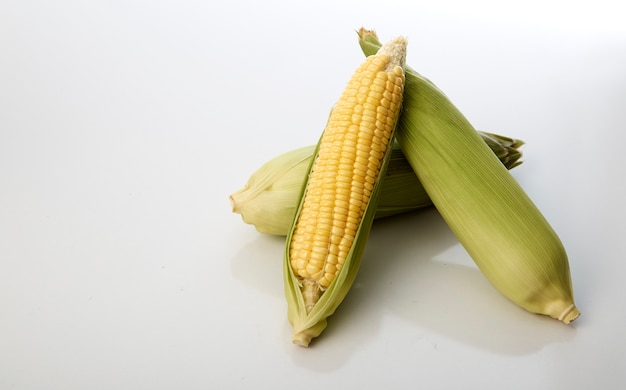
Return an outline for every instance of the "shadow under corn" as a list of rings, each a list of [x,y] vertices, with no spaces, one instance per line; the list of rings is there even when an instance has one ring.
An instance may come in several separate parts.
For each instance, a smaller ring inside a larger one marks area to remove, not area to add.
[[[434,208],[428,209],[376,221],[371,232],[356,281],[342,304],[328,320],[328,326],[322,335],[313,341],[308,349],[296,348],[290,343],[291,329],[285,317],[284,326],[285,351],[297,365],[310,370],[325,372],[337,370],[349,361],[351,355],[383,335],[382,323],[386,317],[393,316],[413,325],[415,333],[401,339],[418,341],[424,337],[455,341],[498,354],[511,355],[531,354],[551,343],[567,341],[575,335],[575,329],[552,319],[528,313],[501,296],[482,275]],[[261,291],[284,300],[282,280],[282,259],[284,248],[284,237],[261,236],[242,249],[232,261],[233,275]]]

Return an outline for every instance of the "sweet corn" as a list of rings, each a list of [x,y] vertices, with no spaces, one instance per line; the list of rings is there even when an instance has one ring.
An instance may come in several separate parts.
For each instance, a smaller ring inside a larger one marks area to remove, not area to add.
[[[470,123],[437,87],[407,66],[406,71],[406,91],[404,105],[396,135],[401,148],[436,207],[458,239],[493,286],[509,299],[530,312],[547,315],[568,324],[580,315],[575,304],[567,254],[559,238],[537,207],[481,139]],[[373,32],[362,29],[359,33],[359,42],[366,55],[372,54],[380,44]]]
[[[243,222],[254,225],[259,233],[285,236],[291,226],[299,200],[301,189],[306,177],[316,146],[312,145],[284,153],[268,161],[253,173],[244,187],[230,195],[232,211],[241,215]],[[433,205],[417,177],[395,141],[376,210],[375,219],[396,215]],[[522,151],[518,149],[523,145],[522,141],[499,135],[483,132],[479,132],[483,140],[506,167],[511,169],[521,164]]]
[[[401,105],[404,85],[404,73],[403,69],[406,47],[406,39],[398,38],[384,45],[376,54],[368,57],[356,71],[333,109],[316,151],[293,224],[287,235],[284,266],[285,286],[289,309],[289,319],[294,328],[293,342],[302,346],[308,346],[312,338],[317,337],[326,326],[327,317],[331,315],[345,297],[355,278],[373,219],[381,189],[381,181],[389,162],[395,128]]]

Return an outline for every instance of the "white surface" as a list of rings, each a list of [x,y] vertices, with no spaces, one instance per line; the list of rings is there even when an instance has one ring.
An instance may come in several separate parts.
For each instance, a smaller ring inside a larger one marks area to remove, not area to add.
[[[385,388],[466,389],[614,389],[626,384],[626,348],[624,299],[626,216],[623,177],[626,111],[626,31],[619,2],[598,1],[463,2],[313,2],[120,1],[66,1],[1,1],[0,8],[0,389],[36,389]],[[378,222],[373,231],[357,283],[323,335],[309,350],[291,345],[281,275],[283,240],[260,235],[229,211],[228,195],[242,186],[259,165],[280,152],[317,141],[329,109],[361,58],[354,31],[362,26],[376,29],[383,40],[399,35],[409,36],[408,63],[441,87],[478,128],[525,139],[525,163],[513,173],[549,219],[568,248],[577,303],[583,314],[572,327],[524,312],[505,300],[489,285],[433,210]]]

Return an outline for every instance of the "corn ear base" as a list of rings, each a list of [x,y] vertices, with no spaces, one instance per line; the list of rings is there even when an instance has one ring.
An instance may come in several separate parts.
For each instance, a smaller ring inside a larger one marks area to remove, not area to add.
[[[529,312],[546,315],[567,323],[576,319],[580,314],[575,304],[567,254],[560,239],[533,202],[482,140],[467,119],[433,83],[406,66],[406,81],[404,105],[396,134],[400,147],[441,215],[482,272],[495,288],[512,301]],[[373,32],[362,29],[359,33],[359,42],[365,54],[369,55],[377,45],[377,37]]]

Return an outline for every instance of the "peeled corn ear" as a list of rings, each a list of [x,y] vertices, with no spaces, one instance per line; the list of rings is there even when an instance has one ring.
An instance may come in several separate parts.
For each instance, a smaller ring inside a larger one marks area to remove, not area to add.
[[[381,190],[381,185],[391,154],[394,132],[401,105],[404,85],[404,64],[406,40],[398,38],[384,45],[376,54],[367,58],[355,72],[332,111],[326,127],[319,141],[293,224],[287,235],[284,262],[285,289],[288,305],[288,318],[294,329],[293,342],[302,346],[308,346],[311,340],[322,332],[327,323],[327,317],[333,314],[348,292],[356,276],[362,255],[373,220]]]
[[[570,324],[580,314],[574,302],[568,258],[560,239],[528,196],[481,139],[470,123],[437,87],[407,66],[406,71],[406,91],[404,105],[396,135],[403,152],[438,210],[487,279],[506,297],[528,311],[546,315]],[[362,29],[359,33],[359,41],[365,54],[370,55],[380,45],[374,32]]]
[[[317,146],[313,145],[284,153],[268,161],[253,173],[244,187],[229,196],[233,212],[240,214],[245,223],[254,225],[259,233],[286,236],[292,223],[299,201],[302,186],[306,177]],[[375,219],[382,218],[416,210],[425,207],[432,206],[432,202],[398,146],[395,141],[376,210]],[[483,140],[507,168],[511,169],[521,164],[522,151],[518,149],[525,143],[519,140],[491,133],[479,132]]]

